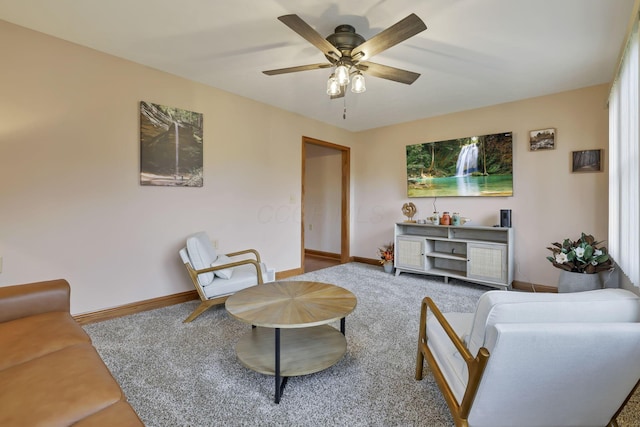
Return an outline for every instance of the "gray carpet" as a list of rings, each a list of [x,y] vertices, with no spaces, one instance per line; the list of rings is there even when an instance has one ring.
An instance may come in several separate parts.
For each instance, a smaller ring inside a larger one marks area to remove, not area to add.
[[[199,304],[194,301],[85,326],[99,352],[123,389],[130,402],[147,426],[309,426],[454,426],[448,408],[427,368],[423,381],[414,381],[414,375],[420,304],[423,296],[430,295],[443,311],[473,312],[478,297],[489,288],[453,280],[445,285],[441,279],[405,274],[398,277],[384,273],[381,267],[350,263],[290,278],[332,283],[351,290],[358,298],[357,308],[346,318],[347,353],[336,365],[318,373],[289,379],[280,405],[273,402],[274,378],[254,372],[242,366],[236,359],[233,345],[251,327],[229,317],[223,307],[210,309],[190,324],[183,324],[182,320]]]

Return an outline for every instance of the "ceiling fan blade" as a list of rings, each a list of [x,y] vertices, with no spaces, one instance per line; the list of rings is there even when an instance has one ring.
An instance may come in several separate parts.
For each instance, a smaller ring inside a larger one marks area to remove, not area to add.
[[[357,64],[356,67],[368,75],[410,85],[421,75],[421,74],[413,72],[388,66],[365,61]]]
[[[379,33],[353,49],[350,56],[359,61],[365,60],[415,35],[427,29],[423,21],[416,14],[412,14]]]
[[[311,70],[329,68],[333,66],[332,64],[328,63],[320,63],[318,64],[311,64],[307,65],[290,67],[286,68],[270,70],[263,71],[263,73],[270,76],[272,75],[276,75],[297,72]]]
[[[278,17],[278,19],[313,45],[320,50],[323,54],[336,57],[337,60],[342,56],[341,52],[298,16],[293,14]]]

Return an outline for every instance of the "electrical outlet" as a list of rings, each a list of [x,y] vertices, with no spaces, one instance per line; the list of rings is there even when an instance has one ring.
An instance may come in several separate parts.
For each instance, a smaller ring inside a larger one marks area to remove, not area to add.
[[[213,239],[212,242],[213,247],[216,249],[218,249],[218,241],[217,239]]]
[[[309,230],[312,231],[313,229],[313,228],[312,224],[309,224]]]

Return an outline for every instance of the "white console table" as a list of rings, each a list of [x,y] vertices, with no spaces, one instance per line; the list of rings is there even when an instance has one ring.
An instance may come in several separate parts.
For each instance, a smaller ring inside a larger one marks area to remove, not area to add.
[[[419,273],[444,277],[446,284],[450,277],[503,289],[510,287],[514,277],[513,248],[513,233],[511,228],[478,226],[446,226],[403,222],[396,223],[394,232],[395,242],[394,266],[396,270],[396,276],[403,272]]]

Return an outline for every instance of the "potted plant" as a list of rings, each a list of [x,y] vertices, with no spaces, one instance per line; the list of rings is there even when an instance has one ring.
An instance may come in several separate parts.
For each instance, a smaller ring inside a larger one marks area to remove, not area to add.
[[[602,242],[597,241],[592,235],[588,235],[583,232],[578,240],[565,239],[562,244],[555,242],[548,248],[554,255],[546,257],[554,266],[562,270],[558,284],[558,292],[571,292],[581,290],[587,290],[602,288],[602,280],[598,273],[612,269],[612,262],[607,251],[607,247],[601,246]]]
[[[394,255],[394,244],[395,243],[391,242],[377,249],[380,257],[380,262],[383,266],[385,272],[389,273],[393,273]]]

